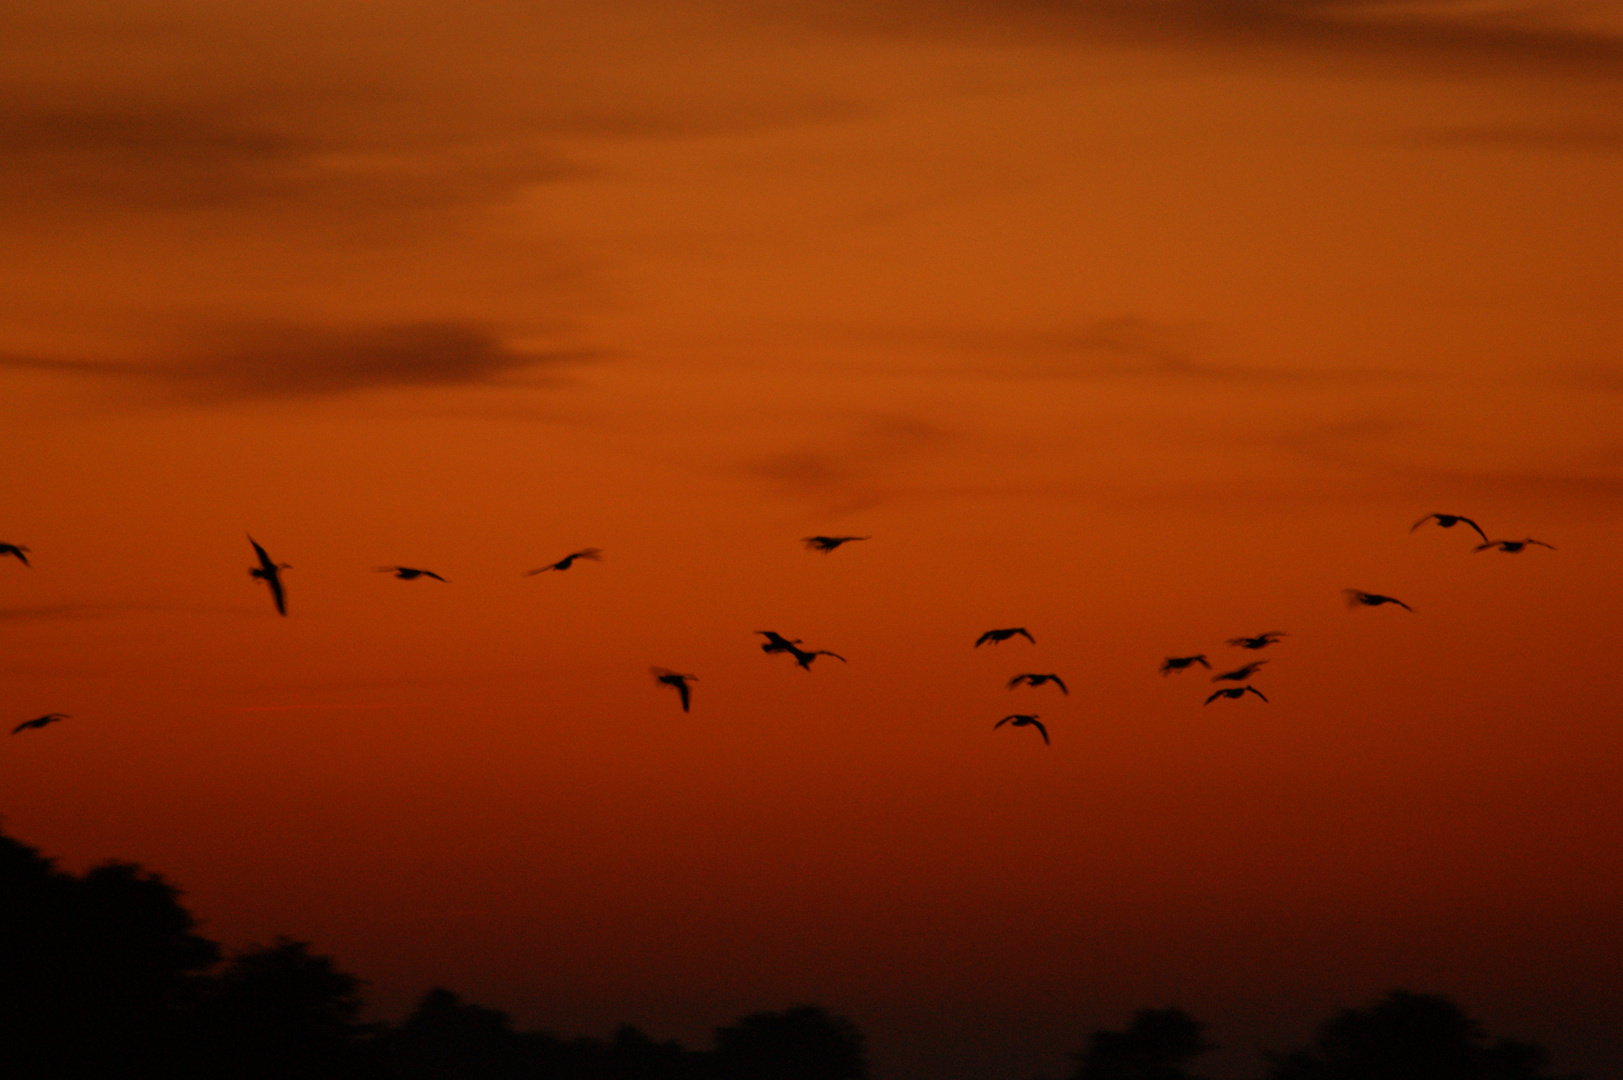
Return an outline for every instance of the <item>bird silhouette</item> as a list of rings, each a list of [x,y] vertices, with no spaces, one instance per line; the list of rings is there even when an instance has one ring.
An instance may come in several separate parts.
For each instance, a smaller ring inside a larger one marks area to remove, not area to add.
[[[994,725],[994,730],[1009,722],[1015,727],[1023,727],[1028,726],[1035,727],[1043,737],[1045,744],[1051,745],[1046,728],[1040,722],[1037,714],[1012,714],[1005,717]]]
[[[25,554],[31,550],[27,547],[8,543],[0,543],[0,556],[13,555],[26,566],[31,566]]]
[[[69,714],[49,713],[37,718],[20,723],[13,729],[12,734],[14,735],[30,728],[42,728],[48,725],[70,717]]]
[[[995,644],[1000,643],[1017,635],[1021,635],[1034,644],[1034,639],[1024,627],[997,629],[987,631],[980,636],[975,643],[976,648],[988,642]]]
[[[659,667],[651,667],[651,672],[659,683],[670,686],[676,689],[680,697],[682,709],[685,713],[689,712],[690,698],[690,689],[687,684],[689,680],[697,681],[696,675],[678,673]]]
[[[554,563],[525,572],[525,576],[531,576],[551,570],[564,571],[569,569],[576,559],[586,559],[594,561],[601,561],[601,548],[587,548],[570,554]]]
[[[1406,603],[1393,597],[1378,594],[1370,593],[1355,589],[1344,589],[1343,593],[1350,609],[1360,605],[1367,606],[1378,606],[1390,603],[1395,604],[1409,611],[1414,611]]]
[[[1428,521],[1435,520],[1439,527],[1447,529],[1461,523],[1468,525],[1480,535],[1485,542],[1489,539],[1476,522],[1464,516],[1439,513],[1431,513],[1420,519],[1411,526],[1411,533]]]
[[[1253,637],[1239,637],[1228,639],[1226,643],[1231,646],[1241,647],[1250,650],[1258,650],[1274,643],[1283,636],[1290,636],[1285,632],[1267,632]]]
[[[1190,656],[1178,657],[1166,657],[1159,670],[1164,676],[1174,671],[1181,671],[1196,663],[1198,663],[1209,670],[1211,666],[1203,653]]]
[[[809,550],[817,550],[826,554],[833,551],[845,543],[870,539],[870,536],[833,536],[817,535],[802,538],[802,543],[806,545]]]
[[[801,643],[802,639],[787,639],[773,631],[758,630],[754,633],[765,635],[768,640],[760,646],[762,651],[769,654],[792,651],[794,645]]]
[[[401,580],[411,580],[424,576],[444,582],[447,580],[437,574],[429,570],[400,566],[383,566],[375,568],[378,572],[390,572],[397,578]]]
[[[1234,670],[1213,676],[1211,681],[1233,681],[1240,682],[1246,680],[1269,660],[1259,660],[1247,664]]]
[[[290,564],[274,562],[262,546],[249,535],[248,539],[256,552],[261,566],[249,570],[250,576],[265,581],[271,590],[274,602],[279,614],[286,616],[285,596],[280,577],[280,570],[291,568]]]
[[[1489,541],[1476,546],[1474,550],[1478,552],[1492,548],[1496,548],[1505,553],[1516,553],[1522,551],[1527,545],[1536,545],[1555,550],[1553,546],[1538,540],[1528,538],[1520,541],[1502,540]]]
[[[1046,674],[1026,673],[1014,676],[1008,681],[1007,686],[1011,690],[1022,683],[1035,688],[1049,682],[1055,683],[1068,696],[1068,689],[1062,679],[1056,674],[1050,673]]]
[[[787,651],[793,655],[798,666],[809,672],[811,663],[815,660],[817,656],[826,655],[847,662],[843,656],[828,650],[813,650],[809,651],[798,649],[792,644],[788,644]]]
[[[1219,698],[1240,699],[1247,691],[1254,694],[1266,702],[1269,700],[1259,691],[1248,684],[1242,687],[1232,688],[1223,688],[1216,691],[1207,698],[1204,704],[1208,705]]]

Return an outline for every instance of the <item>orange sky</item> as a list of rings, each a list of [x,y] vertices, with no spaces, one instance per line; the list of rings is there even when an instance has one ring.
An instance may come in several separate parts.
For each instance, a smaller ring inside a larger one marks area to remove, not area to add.
[[[1205,1019],[1226,1051],[1208,1072],[1244,1076],[1332,1012],[1398,986],[1453,995],[1492,1032],[1546,1041],[1561,1067],[1623,1078],[1619,610],[1623,529],[1623,4],[1159,0],[1137,4],[927,0],[635,3],[66,2],[0,14],[0,406],[9,448],[0,540],[31,547],[32,569],[0,559],[0,660],[12,722],[56,710],[74,719],[0,746],[3,827],[72,867],[119,856],[164,872],[228,946],[292,934],[363,976],[390,1015],[435,982],[564,1034],[634,1023],[693,1045],[741,1013],[815,1000],[863,1027],[879,1080],[1056,1077],[1090,1030],[1171,1001]],[[1271,699],[1203,704],[1208,674],[1157,675],[1167,654],[1248,660],[1224,638],[1287,629],[1253,682]],[[1472,554],[1471,534],[1408,525],[1433,510],[1471,514],[1495,538],[1539,537],[1559,550]],[[285,621],[249,577],[248,532],[289,564]],[[755,648],[761,627],[843,654],[804,672]],[[650,664],[698,674],[691,715],[648,676]],[[1400,596],[1416,610],[1344,608],[1346,586]],[[605,560],[527,579],[521,572],[588,545]],[[873,536],[823,558],[797,543],[817,531]],[[992,724],[1012,711],[1040,713],[1054,744]],[[1073,693],[1003,686],[1018,671],[1058,671]],[[451,582],[396,582],[375,565],[428,566]],[[1017,624],[1037,638],[972,649],[982,630]]]

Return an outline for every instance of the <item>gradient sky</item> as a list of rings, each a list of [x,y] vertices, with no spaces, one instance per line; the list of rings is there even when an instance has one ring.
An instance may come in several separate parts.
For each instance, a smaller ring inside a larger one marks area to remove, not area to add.
[[[879,1080],[1031,1080],[1138,1007],[1177,1003],[1211,1024],[1214,1075],[1248,1075],[1331,1013],[1398,987],[1452,995],[1492,1032],[1541,1040],[1593,1080],[1623,1077],[1623,744],[1623,568],[1623,3],[1294,0],[725,0],[58,3],[0,13],[0,409],[8,444],[0,539],[32,548],[33,568],[0,559],[5,724],[56,710],[74,719],[0,745],[3,826],[75,870],[110,856],[142,862],[180,885],[211,936],[235,947],[289,933],[366,978],[381,1015],[396,1015],[435,982],[565,1035],[634,1024],[694,1046],[741,1013],[812,1000],[860,1024]],[[1271,698],[1204,705],[1208,673],[1156,674],[1167,654],[1248,660],[1226,637],[1286,629],[1253,682]],[[1432,510],[1472,515],[1495,538],[1539,537],[1558,549],[1472,553],[1473,533],[1408,526]],[[287,563],[288,618],[248,576],[247,531]],[[844,655],[803,672],[756,649],[762,627]],[[691,715],[647,674],[651,664],[697,674]],[[589,545],[605,560],[531,578],[521,573]],[[1415,609],[1344,607],[1347,586],[1399,596]],[[823,557],[798,544],[819,531],[873,536]],[[1020,671],[1060,672],[1073,692],[1003,686]],[[992,724],[1012,711],[1040,713],[1054,741]],[[1018,624],[1037,639],[974,649],[982,630]],[[436,569],[450,584],[373,573],[394,562]]]

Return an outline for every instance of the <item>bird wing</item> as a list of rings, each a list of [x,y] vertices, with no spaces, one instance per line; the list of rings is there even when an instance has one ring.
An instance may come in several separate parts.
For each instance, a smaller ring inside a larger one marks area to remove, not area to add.
[[[1017,675],[1008,680],[1007,688],[1011,690],[1022,683],[1030,680],[1032,676],[1026,675]]]
[[[1269,701],[1264,695],[1249,684],[1242,689],[1242,693],[1248,691],[1263,699],[1265,703]]]
[[[1523,543],[1534,544],[1545,547],[1551,550],[1555,550],[1554,546],[1539,540],[1529,538]]]
[[[283,616],[286,615],[284,591],[279,576],[279,569],[272,567],[265,578],[271,590],[274,602],[279,614]]]
[[[1221,689],[1212,694],[1205,700],[1204,704],[1208,705],[1213,701],[1221,697],[1226,696],[1226,691]]]
[[[260,545],[249,535],[248,538],[255,551],[263,569],[273,573],[277,568],[264,548]]]
[[[422,572],[427,576],[443,582],[447,580],[434,572],[426,570]]]
[[[1041,734],[1046,745],[1051,745],[1048,734],[1044,725],[1036,719],[1033,719],[1028,722],[1036,728]]]
[[[690,711],[690,690],[685,680],[677,680],[675,684],[680,697],[682,708],[685,713]]]
[[[1411,527],[1411,533],[1420,527],[1420,526],[1438,516],[1434,513],[1432,514],[1428,514],[1417,521]]]
[[[1504,541],[1488,541],[1475,547],[1472,551],[1479,552],[1492,548],[1499,547]]]
[[[1488,540],[1486,534],[1474,520],[1459,516],[1458,520],[1468,525],[1480,535],[1484,541]]]
[[[994,724],[994,730],[1004,725],[1014,718],[1012,715],[1005,717]]]
[[[1019,634],[1027,638],[1027,640],[1034,644],[1035,640],[1024,627],[1020,628],[1016,628],[1010,635]]]
[[[812,655],[825,655],[830,656],[843,662],[847,662],[843,656],[828,650],[815,650]]]
[[[1402,601],[1391,597],[1385,597],[1384,599],[1389,602],[1397,604],[1412,613],[1413,609],[1408,605]]]
[[[987,631],[978,638],[975,643],[975,647],[978,647],[990,640],[994,640],[996,636],[996,631]]]
[[[1050,675],[1049,679],[1058,685],[1064,694],[1068,695],[1068,688],[1062,679],[1057,675]]]

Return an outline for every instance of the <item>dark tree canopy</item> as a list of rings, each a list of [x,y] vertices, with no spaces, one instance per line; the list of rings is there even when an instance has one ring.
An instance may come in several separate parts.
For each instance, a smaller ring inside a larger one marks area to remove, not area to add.
[[[1090,1036],[1087,1048],[1072,1056],[1078,1064],[1072,1080],[1197,1080],[1183,1067],[1186,1061],[1214,1047],[1203,1036],[1203,1025],[1181,1009],[1167,1008],[1139,1010],[1123,1031],[1099,1030]]]
[[[1478,1025],[1448,998],[1397,990],[1365,1009],[1348,1009],[1321,1025],[1312,1047],[1275,1059],[1267,1080],[1542,1080],[1548,1055],[1535,1044],[1504,1038],[1490,1044]]]
[[[862,1034],[848,1019],[830,1014],[818,1006],[800,1005],[781,1012],[755,1013],[715,1032],[715,1062],[719,1075],[727,1080],[865,1080],[867,1073]]]

